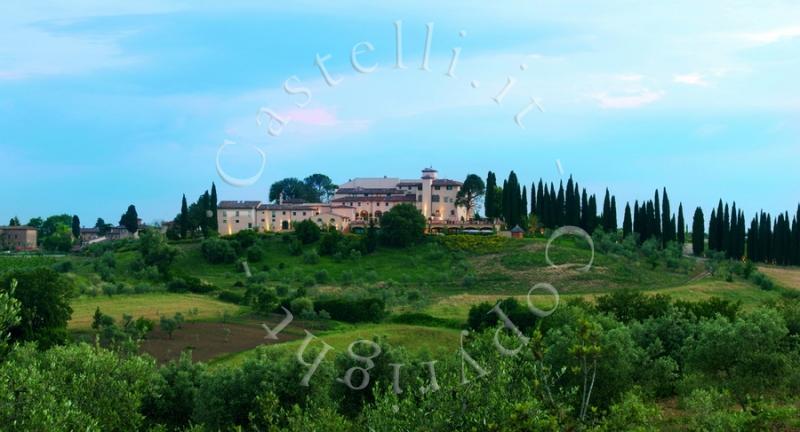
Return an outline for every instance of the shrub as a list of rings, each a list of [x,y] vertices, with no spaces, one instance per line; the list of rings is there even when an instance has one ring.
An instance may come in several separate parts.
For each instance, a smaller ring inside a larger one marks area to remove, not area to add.
[[[275,290],[272,288],[262,287],[253,294],[252,300],[254,310],[258,313],[264,315],[270,314],[276,309],[279,304],[279,300]]]
[[[338,248],[344,237],[340,232],[335,230],[332,230],[322,235],[322,239],[319,246],[319,254],[325,256],[329,256],[333,255],[337,252]]]
[[[289,242],[288,250],[291,256],[297,256],[301,255],[303,251],[302,247],[302,243],[298,240],[294,239]]]
[[[208,262],[213,264],[228,263],[234,262],[236,258],[236,253],[233,247],[229,241],[223,240],[216,238],[205,239],[201,244],[201,253]]]
[[[309,264],[311,265],[318,264],[320,260],[320,258],[316,251],[317,250],[311,249],[306,251],[302,254],[302,259],[305,264]]]
[[[178,278],[171,281],[167,284],[167,289],[172,292],[178,292],[207,293],[216,290],[214,286],[194,277],[181,277],[183,278]]]
[[[60,273],[66,273],[72,271],[73,267],[73,263],[70,261],[61,261],[54,264],[53,263],[52,269]]]
[[[223,301],[236,304],[240,304],[244,303],[244,296],[240,294],[230,290],[224,290],[218,294],[218,299]]]
[[[290,304],[290,310],[295,314],[299,315],[310,312],[314,312],[314,303],[310,298],[306,297],[299,297],[292,300]]]
[[[326,283],[329,279],[329,275],[326,269],[322,269],[316,272],[315,271],[314,277],[317,283],[321,284]]]
[[[321,230],[317,224],[310,220],[304,220],[294,224],[294,229],[295,235],[299,241],[305,244],[310,244],[315,242],[319,240],[321,235]]]
[[[331,318],[336,320],[353,323],[358,322],[378,322],[385,316],[385,304],[382,299],[374,298],[354,299],[337,298],[333,299],[319,299],[313,304],[317,312],[324,310],[328,312]]]
[[[247,260],[250,262],[259,262],[261,261],[263,257],[263,253],[261,249],[257,246],[251,246],[247,251]]]

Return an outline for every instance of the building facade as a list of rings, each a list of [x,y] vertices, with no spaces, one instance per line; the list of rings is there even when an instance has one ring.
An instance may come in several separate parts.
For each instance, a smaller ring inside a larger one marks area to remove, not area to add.
[[[28,226],[0,226],[0,249],[5,250],[9,249],[14,250],[33,250],[37,249],[37,239],[38,233],[35,228]]]
[[[378,222],[383,214],[400,204],[413,204],[430,223],[457,223],[467,220],[466,209],[454,202],[463,183],[447,179],[438,179],[438,172],[431,168],[425,168],[420,179],[378,178],[358,178],[350,180],[339,187],[329,203],[308,203],[279,199],[277,203],[270,204],[257,201],[222,201],[218,204],[217,217],[220,235],[232,235],[246,228],[261,231],[287,231],[293,229],[293,224],[305,220],[311,220],[321,226],[330,226],[342,231],[349,231],[353,225],[362,226],[370,221]]]

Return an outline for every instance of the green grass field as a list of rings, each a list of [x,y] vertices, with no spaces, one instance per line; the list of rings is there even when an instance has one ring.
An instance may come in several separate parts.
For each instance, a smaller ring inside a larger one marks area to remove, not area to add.
[[[86,330],[90,328],[95,310],[99,307],[102,312],[113,317],[118,320],[125,314],[131,315],[136,318],[141,316],[150,319],[156,320],[162,315],[173,316],[177,311],[185,315],[190,310],[196,308],[198,313],[195,319],[208,320],[218,319],[225,313],[236,315],[242,311],[242,307],[216,300],[208,296],[193,294],[156,293],[152,294],[125,295],[90,297],[81,297],[72,301],[73,314],[69,324],[69,330]]]
[[[407,249],[380,248],[375,253],[363,256],[321,257],[313,264],[290,254],[288,245],[280,235],[260,236],[255,246],[261,250],[262,260],[247,263],[251,273],[260,277],[266,286],[285,287],[290,295],[302,289],[312,298],[322,295],[382,296],[392,316],[381,324],[324,324],[329,330],[314,333],[338,350],[344,350],[353,340],[385,334],[390,344],[414,351],[436,351],[457,349],[459,323],[464,323],[472,306],[483,302],[494,303],[507,297],[514,297],[524,304],[528,290],[536,283],[547,282],[558,290],[561,303],[580,298],[592,301],[599,295],[622,289],[631,289],[666,294],[680,300],[697,301],[715,297],[741,302],[746,310],[781,299],[781,291],[766,291],[738,276],[727,282],[721,270],[715,277],[707,275],[703,262],[688,258],[648,260],[644,256],[619,250],[615,253],[596,253],[590,272],[581,272],[576,269],[589,261],[590,251],[582,240],[562,236],[549,250],[550,259],[556,264],[573,264],[553,269],[545,259],[546,238],[516,240],[498,237],[449,236],[430,238],[426,244]],[[199,320],[218,321],[224,316],[241,315],[249,308],[218,301],[214,294],[177,294],[164,292],[164,284],[156,279],[144,279],[134,269],[140,253],[130,241],[114,251],[110,275],[103,280],[96,270],[97,258],[87,256],[47,257],[0,257],[0,270],[37,266],[50,266],[68,260],[72,266],[64,275],[75,284],[78,297],[72,303],[74,312],[68,328],[82,333],[89,329],[96,308],[118,320],[125,314],[157,320],[160,315],[186,314],[196,307]],[[200,241],[183,241],[174,244],[181,252],[171,269],[175,274],[196,277],[220,289],[243,293],[247,277],[240,264],[208,264],[200,252]],[[764,269],[772,277],[787,288],[799,288],[800,269]],[[415,325],[391,321],[400,314],[419,312],[448,321],[444,324],[433,322]],[[128,287],[126,293],[143,284],[159,290],[142,294],[92,295],[112,285]],[[537,308],[548,309],[553,306],[553,296],[538,291],[532,298]],[[217,366],[237,363],[251,354],[251,350],[215,360]],[[294,350],[300,342],[296,340],[265,348]],[[322,271],[327,278],[323,281],[315,280]],[[304,246],[305,251],[319,246],[313,244]]]
[[[457,350],[459,346],[459,331],[454,329],[439,328],[398,324],[365,324],[357,326],[343,325],[332,331],[311,332],[319,339],[333,347],[336,352],[345,352],[350,344],[359,339],[371,340],[375,337],[385,336],[387,342],[394,347],[401,347],[413,353],[427,352],[433,355]],[[255,352],[250,350],[217,359],[212,362],[213,367],[226,367],[240,364]],[[293,352],[298,349],[302,342],[302,339],[266,346],[260,349],[275,350]],[[322,346],[319,342],[315,341],[313,346]]]

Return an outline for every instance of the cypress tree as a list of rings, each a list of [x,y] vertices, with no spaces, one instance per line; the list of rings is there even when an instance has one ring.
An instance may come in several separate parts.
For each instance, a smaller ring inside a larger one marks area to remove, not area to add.
[[[656,211],[657,201],[654,205],[654,201],[648,201],[646,208],[646,215],[645,220],[647,221],[647,225],[645,229],[645,241],[654,238],[660,242],[660,238],[657,231],[658,219],[656,216]]]
[[[668,195],[666,189],[667,188],[663,188],[662,203],[661,209],[662,213],[661,221],[663,233],[662,236],[662,246],[666,246],[667,242],[674,241],[673,233],[671,229],[672,226],[671,221],[671,210]]]
[[[716,213],[716,218],[715,225],[716,229],[715,234],[715,250],[721,251],[724,250],[724,238],[723,231],[724,233],[723,216],[723,206],[722,201],[720,198],[718,205]]]
[[[210,225],[214,231],[218,231],[218,221],[217,217],[218,203],[218,198],[215,183],[212,181],[212,185],[210,197],[210,209],[212,214],[211,217]]]
[[[624,212],[623,229],[623,237],[626,238],[631,234],[633,229],[632,224],[631,209],[629,203],[626,203]]]
[[[638,200],[635,200],[633,211],[633,232],[638,234],[640,240],[642,235],[641,228],[641,220],[639,207]]]
[[[185,193],[182,198],[181,210],[180,215],[179,222],[179,226],[181,238],[186,238],[188,226],[189,226],[189,216],[188,207],[185,195]]]
[[[545,217],[543,208],[544,200],[544,195],[545,189],[543,185],[542,179],[540,178],[536,191],[537,195],[536,200],[536,214],[540,221],[543,221]]]
[[[652,235],[657,239],[661,240],[662,236],[661,221],[661,212],[659,200],[659,194],[657,188],[654,195],[653,208],[653,214],[651,215],[653,227]]]
[[[80,237],[81,230],[80,221],[79,217],[77,215],[73,215],[72,219],[71,228],[72,235],[77,239],[81,238]]]
[[[679,203],[678,215],[677,226],[677,242],[682,245],[685,243],[685,222],[683,212],[682,203]]]
[[[531,190],[530,195],[530,213],[538,216],[537,205],[537,194],[536,183],[532,182]]]
[[[528,206],[527,191],[527,187],[523,185],[522,193],[521,194],[521,198],[520,213],[522,217],[526,217],[528,214]]]
[[[601,217],[601,221],[602,227],[604,231],[610,231],[611,229],[610,216],[611,218],[611,209],[610,196],[608,188],[606,188],[604,198],[603,205],[603,209]]]
[[[486,189],[484,197],[484,203],[485,215],[487,219],[493,219],[497,217],[497,209],[495,209],[496,195],[496,178],[495,174],[490,170],[487,175],[486,185]]]
[[[589,199],[588,211],[587,220],[587,233],[593,233],[597,223],[597,206],[596,197],[593,193]]]
[[[612,196],[610,206],[610,226],[612,232],[616,232],[618,229],[616,202],[615,196]]]
[[[581,212],[580,227],[588,232],[588,227],[589,223],[588,221],[589,215],[589,205],[587,193],[583,188],[581,198]]]
[[[716,212],[712,207],[712,210],[709,221],[709,250],[717,250],[717,235],[716,237],[717,229],[717,221]]]
[[[566,217],[565,214],[565,195],[563,186],[563,182],[560,182],[559,190],[557,197],[557,212],[556,216],[557,220],[557,226],[564,226]]]
[[[748,259],[755,262],[759,262],[760,260],[758,244],[758,236],[759,230],[758,221],[758,217],[754,216],[751,222],[750,227],[747,234],[747,255]]]
[[[694,256],[702,256],[704,251],[704,230],[705,226],[704,217],[701,207],[697,207],[693,216],[692,235],[692,245]]]
[[[730,219],[729,208],[727,203],[725,203],[724,212],[722,218],[722,235],[720,243],[721,245],[721,250],[726,252],[726,256],[731,256],[729,255],[730,245]]]
[[[508,181],[506,178],[503,183],[503,188],[501,192],[501,205],[499,213],[499,217],[508,223],[509,215],[508,207],[509,203],[508,192],[509,192]]]

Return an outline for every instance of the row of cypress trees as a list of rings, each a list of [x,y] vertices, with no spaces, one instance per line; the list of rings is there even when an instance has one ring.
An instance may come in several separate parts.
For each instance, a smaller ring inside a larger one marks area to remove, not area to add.
[[[527,226],[534,217],[538,226],[551,229],[567,225],[578,226],[592,234],[598,227],[610,232],[617,231],[617,205],[615,197],[606,189],[601,212],[598,217],[597,199],[594,194],[589,194],[570,176],[565,187],[561,181],[557,190],[552,182],[548,185],[541,180],[531,185],[529,196],[526,186],[521,187],[516,174],[512,170],[502,186],[498,186],[496,174],[490,171],[486,180],[485,211],[486,217],[492,219],[502,219],[509,228],[518,225]],[[745,213],[733,203],[729,205],[720,200],[716,208],[712,210],[708,225],[708,250],[724,252],[728,258],[739,259],[746,257],[752,261],[788,265],[800,265],[800,204],[793,218],[787,212],[774,217],[762,211],[754,217],[748,229],[745,220]],[[636,200],[632,209],[628,202],[625,206],[622,228],[624,238],[636,232],[639,244],[653,238],[663,247],[672,242],[685,244],[688,230],[684,216],[683,205],[679,203],[677,213],[673,213],[667,191],[663,187],[661,195],[656,189],[653,199],[640,203]],[[691,233],[691,241],[694,254],[700,256],[704,254],[706,247],[705,218],[702,208],[697,207],[694,212]]]

